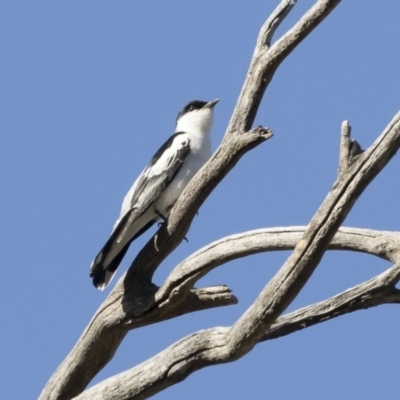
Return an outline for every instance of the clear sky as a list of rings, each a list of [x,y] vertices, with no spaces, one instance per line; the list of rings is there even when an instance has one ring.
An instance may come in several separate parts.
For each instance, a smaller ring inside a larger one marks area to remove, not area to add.
[[[122,198],[155,151],[173,131],[176,114],[191,99],[209,100],[220,97],[212,137],[215,150],[223,135],[245,75],[260,26],[278,1],[75,1],[0,1],[0,144],[2,289],[0,293],[1,310],[0,385],[3,399],[35,399],[53,372],[70,350],[100,304],[110,292],[95,291],[88,276],[89,264],[105,241],[118,214]],[[256,118],[256,124],[271,126],[276,136],[247,155],[205,202],[188,233],[189,243],[184,242],[156,273],[155,282],[160,285],[173,266],[199,247],[226,235],[257,228],[307,224],[334,182],[337,167],[340,124],[349,118],[355,138],[367,148],[399,109],[400,87],[400,4],[397,0],[375,1],[345,0],[292,54],[276,73]],[[385,399],[398,397],[398,355],[399,307],[383,306],[343,317],[280,339],[259,344],[251,353],[234,363],[204,369],[158,395],[159,399],[315,399]],[[228,284],[240,301],[235,306],[194,314],[131,332],[113,359],[93,383],[136,365],[186,335],[202,328],[231,325],[249,305],[289,253],[258,255],[222,266],[201,281],[198,285]],[[390,264],[366,255],[329,253],[290,310],[324,299],[382,272]],[[400,230],[399,203],[399,160],[397,156],[365,192],[346,220],[344,225],[386,230]],[[312,4],[312,0],[300,0],[277,34],[281,34]],[[150,234],[134,243],[117,275],[118,279]]]

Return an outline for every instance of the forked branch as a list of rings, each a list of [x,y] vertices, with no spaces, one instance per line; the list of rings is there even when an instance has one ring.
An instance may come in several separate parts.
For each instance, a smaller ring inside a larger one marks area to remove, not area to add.
[[[399,302],[399,294],[395,286],[400,276],[398,241],[392,247],[377,245],[376,254],[398,261],[393,267],[373,279],[334,298],[286,317],[286,324],[280,324],[278,318],[303,287],[315,269],[337,230],[361,193],[390,160],[400,146],[400,111],[372,146],[338,174],[337,181],[306,229],[291,255],[282,267],[265,287],[256,300],[242,316],[230,328],[215,328],[198,332],[183,339],[146,362],[130,370],[106,380],[83,393],[78,399],[138,399],[148,397],[180,381],[195,371],[207,366],[234,361],[248,352],[260,341],[286,334],[299,329],[348,312],[389,302]]]
[[[184,237],[196,212],[212,191],[236,164],[245,153],[271,137],[272,133],[267,129],[251,129],[263,95],[281,62],[323,21],[341,0],[319,0],[287,33],[270,45],[276,28],[294,5],[294,1],[282,1],[260,33],[247,76],[223,141],[211,159],[189,184],[175,205],[168,220],[139,253],[128,271],[98,310],[75,346],[51,378],[42,393],[41,399],[60,399],[71,398],[81,393],[90,381],[112,357],[129,329],[164,320],[188,312],[209,307],[214,298],[217,306],[231,304],[236,301],[227,288],[221,287],[214,292],[210,288],[203,292],[196,290],[170,291],[167,298],[174,300],[157,304],[158,288],[152,284],[152,276],[163,260],[177,247]],[[383,168],[395,146],[396,141],[385,154],[377,153],[362,154],[343,175],[343,179],[338,182],[331,193],[338,203],[327,202],[317,216],[280,275],[269,284],[257,304],[265,298],[270,299],[265,304],[270,305],[258,314],[250,310],[229,330],[216,330],[192,336],[211,344],[211,338],[221,342],[219,355],[204,353],[201,349],[198,361],[187,363],[183,374],[177,359],[172,367],[160,366],[153,371],[164,371],[164,378],[158,375],[153,386],[146,378],[146,387],[137,388],[140,399],[181,379],[202,366],[231,360],[247,351],[257,343],[306,281],[351,206],[363,189],[378,172],[377,164]],[[240,345],[243,336],[239,334],[242,328],[249,334],[250,340]],[[262,325],[257,326],[253,324],[255,314],[259,316]],[[276,286],[278,282],[283,282],[282,291]],[[277,294],[276,302],[270,302]]]

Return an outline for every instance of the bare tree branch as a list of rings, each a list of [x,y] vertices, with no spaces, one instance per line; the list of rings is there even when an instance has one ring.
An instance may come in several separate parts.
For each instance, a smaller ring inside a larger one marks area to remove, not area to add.
[[[131,369],[106,380],[84,392],[76,398],[80,400],[99,399],[144,399],[173,384],[183,380],[190,365],[190,371],[196,370],[196,357],[202,356],[211,359],[214,352],[218,352],[220,347],[225,341],[229,328],[215,328],[199,332],[184,338],[149,360]],[[396,264],[387,271],[362,284],[324,301],[308,306],[279,318],[261,339],[263,341],[277,338],[348,313],[388,303],[400,303],[400,291],[393,286],[398,282],[400,275],[400,264]],[[159,383],[159,391],[154,387],[154,383]]]
[[[341,135],[341,146],[339,164],[339,170],[338,174],[341,175],[346,171],[349,163],[350,153],[351,142],[350,141],[351,128],[348,121],[344,121],[342,124]]]
[[[256,300],[230,328],[214,328],[199,332],[183,339],[150,360],[130,370],[109,379],[83,393],[78,399],[97,399],[138,399],[148,397],[180,381],[193,372],[207,366],[234,361],[248,352],[260,341],[266,338],[276,320],[305,284],[318,264],[335,233],[360,194],[390,160],[400,146],[400,111],[369,149],[350,163],[346,171],[339,175],[332,189],[311,221],[290,257],[262,291]],[[394,287],[400,276],[400,264],[396,264],[393,268],[351,291],[344,298],[347,308],[343,308],[343,304],[337,303],[337,314],[348,312],[352,304],[359,309],[381,304],[386,294],[386,302],[390,299],[394,302],[398,300],[397,291]]]
[[[273,36],[276,30],[280,24],[285,18],[296,4],[297,0],[282,0],[270,16],[265,22],[260,31],[256,46],[256,51],[258,52],[262,51],[265,47],[269,47]]]
[[[229,332],[229,336],[227,352],[234,357],[241,355],[248,351],[258,342],[274,321],[285,309],[296,296],[307,281],[317,266],[324,252],[336,231],[359,196],[367,186],[389,161],[397,151],[400,144],[400,111],[371,147],[349,166],[346,172],[339,176],[333,188],[308,226],[302,238],[287,261],[267,285],[253,304],[242,316]]]
[[[185,313],[234,303],[236,299],[226,287],[194,289],[189,285],[163,286],[161,293],[152,282],[152,276],[162,261],[177,247],[184,237],[196,212],[212,191],[236,164],[244,154],[271,137],[273,133],[268,129],[260,128],[251,129],[264,93],[281,62],[323,21],[341,0],[318,0],[302,18],[285,34],[270,46],[275,30],[294,6],[295,1],[282,1],[261,30],[247,76],[223,141],[210,160],[189,184],[173,208],[168,220],[138,254],[127,273],[117,284],[115,288],[96,313],[73,349],[51,378],[41,394],[41,399],[53,399],[70,398],[79,394],[106,363],[110,360],[129,329],[165,320]],[[104,398],[114,398],[117,389],[118,398],[145,398],[183,379],[192,372],[205,366],[234,360],[247,352],[264,337],[277,322],[278,317],[301,289],[318,264],[325,250],[354,203],[365,188],[387,163],[397,150],[400,143],[400,112],[373,145],[365,153],[349,139],[350,133],[346,126],[342,130],[341,159],[338,178],[332,190],[320,208],[297,245],[293,254],[262,292],[252,307],[230,328],[217,328],[197,333],[185,339],[167,352],[171,358],[163,365],[155,365],[153,359],[142,365],[143,370],[134,369],[134,380],[124,388],[117,387],[121,382],[120,378],[114,377],[116,386],[105,384]],[[191,286],[199,276],[192,276]],[[97,390],[93,388],[82,396]],[[148,372],[148,366],[154,369]]]
[[[194,253],[175,267],[156,294],[156,302],[160,303],[167,300],[171,291],[180,287],[180,291],[190,290],[197,281],[215,268],[233,260],[255,254],[266,252],[292,250],[301,239],[304,234],[306,227],[288,227],[286,228],[272,228],[255,230],[229,236],[223,238],[208,245]],[[348,228],[342,227],[338,231],[327,248],[333,250],[345,250],[361,252],[376,256],[395,263],[400,253],[400,233],[365,229]]]
[[[236,135],[249,130],[253,124],[257,112],[265,91],[279,66],[286,58],[333,10],[340,2],[340,0],[318,0],[289,31],[280,38],[269,48],[268,43],[272,38],[268,33],[269,26],[267,21],[260,33],[247,75],[227,130],[225,139],[232,135]],[[288,5],[287,12],[280,13],[276,23],[280,24],[292,7]]]
[[[400,291],[394,287],[398,283],[400,275],[400,262],[383,273],[355,287],[321,302],[300,309],[279,318],[271,327],[262,339],[262,341],[277,338],[334,318],[356,311],[384,304],[400,304]]]

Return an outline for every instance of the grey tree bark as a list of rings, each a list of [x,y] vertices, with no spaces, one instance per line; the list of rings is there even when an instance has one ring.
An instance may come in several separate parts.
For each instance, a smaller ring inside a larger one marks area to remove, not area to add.
[[[197,210],[213,190],[245,153],[272,137],[272,132],[266,127],[251,128],[265,91],[279,66],[299,43],[319,25],[340,2],[340,0],[318,0],[296,24],[271,45],[276,29],[295,5],[295,0],[282,0],[261,28],[247,75],[223,141],[210,160],[190,183],[175,205],[168,220],[148,242],[133,261],[129,269],[96,312],[74,347],[52,376],[42,392],[40,399],[142,399],[147,398],[184,379],[192,373],[204,367],[236,360],[251,350],[261,341],[277,338],[348,313],[383,304],[400,302],[400,293],[395,286],[400,278],[400,233],[340,227],[346,216],[363,191],[391,159],[400,146],[400,110],[371,146],[364,151],[357,142],[350,138],[350,127],[347,121],[343,123],[340,135],[340,156],[337,178],[322,204],[306,227],[263,229],[226,237],[201,249],[176,266],[160,288],[151,283],[154,272],[183,239]],[[197,281],[213,269],[232,260],[261,252],[285,250],[293,249],[292,254],[261,292],[256,300],[232,326],[225,328],[214,328],[195,333],[182,339],[147,361],[85,390],[90,381],[112,358],[125,336],[130,330],[180,316],[186,313],[235,304],[237,300],[227,286],[216,286],[199,289],[194,287]],[[388,260],[393,264],[388,270],[361,284],[326,300],[281,316],[309,279],[327,249],[363,252]]]

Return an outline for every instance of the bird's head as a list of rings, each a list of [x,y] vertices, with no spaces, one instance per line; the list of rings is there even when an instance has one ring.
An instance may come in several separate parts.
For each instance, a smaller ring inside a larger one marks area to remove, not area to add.
[[[179,113],[177,117],[176,124],[176,132],[190,132],[195,130],[200,131],[204,134],[208,134],[211,129],[213,121],[213,110],[214,106],[218,103],[219,99],[217,99],[207,102],[198,100],[192,101],[187,104],[183,108]]]

